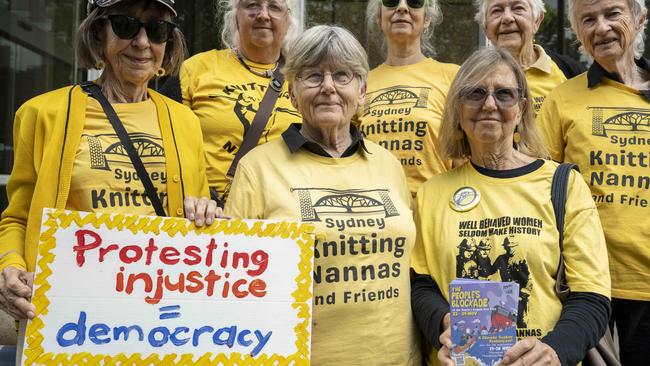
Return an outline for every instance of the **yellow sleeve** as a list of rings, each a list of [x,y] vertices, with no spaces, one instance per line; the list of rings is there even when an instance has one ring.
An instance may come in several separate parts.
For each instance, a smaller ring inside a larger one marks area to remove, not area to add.
[[[564,149],[566,144],[564,139],[563,124],[560,112],[562,107],[561,105],[562,97],[559,90],[556,89],[546,97],[542,105],[541,109],[536,118],[536,124],[541,133],[552,159],[558,162],[564,162]]]
[[[13,132],[14,154],[14,165],[7,186],[8,206],[2,214],[0,221],[0,270],[12,265],[25,271],[27,267],[24,257],[25,235],[29,211],[37,178],[33,152],[34,150],[35,122],[39,111],[33,106],[24,105],[16,113]]]
[[[425,242],[431,238],[431,233],[427,231],[426,223],[423,222],[422,217],[425,208],[424,202],[426,202],[426,183],[419,188],[416,196],[414,212],[414,219],[416,226],[416,239],[414,247],[411,254],[411,267],[416,273],[421,274],[433,275],[429,270],[427,263],[425,244]]]
[[[192,96],[190,92],[190,87],[192,78],[189,69],[188,63],[187,61],[182,64],[179,75],[181,91],[182,99],[183,104],[191,108],[192,106]]]
[[[250,219],[264,219],[264,207],[262,197],[262,188],[255,176],[245,163],[240,161],[231,185],[230,192],[227,198],[225,208],[225,214],[233,218]]]
[[[606,244],[598,212],[587,185],[580,174],[572,170],[567,195],[564,232],[564,248],[563,252],[566,268],[566,278],[571,291],[578,292],[592,292],[611,297],[611,285]]]

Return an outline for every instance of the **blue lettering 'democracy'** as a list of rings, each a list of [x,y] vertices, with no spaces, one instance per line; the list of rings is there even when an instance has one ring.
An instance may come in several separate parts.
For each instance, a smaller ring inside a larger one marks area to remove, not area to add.
[[[260,353],[271,338],[272,331],[265,332],[261,330],[243,329],[235,325],[218,328],[207,325],[191,329],[185,326],[179,326],[172,329],[165,326],[157,326],[148,330],[139,325],[120,325],[112,327],[103,323],[97,323],[87,326],[87,315],[86,311],[80,311],[78,321],[65,323],[57,332],[56,339],[59,346],[64,347],[82,346],[87,341],[95,345],[100,345],[118,342],[144,342],[155,348],[174,346],[182,346],[190,343],[194,347],[209,342],[217,346],[226,346],[230,349],[236,345],[252,348],[249,353],[253,358]],[[169,311],[171,307],[162,307],[161,311]],[[179,306],[173,310],[181,310]],[[160,319],[167,318],[161,315]]]

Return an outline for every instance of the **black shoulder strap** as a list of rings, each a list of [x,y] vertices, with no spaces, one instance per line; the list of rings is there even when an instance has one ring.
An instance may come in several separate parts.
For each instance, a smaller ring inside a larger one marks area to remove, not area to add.
[[[127,152],[132,163],[145,189],[147,195],[158,216],[166,216],[163,206],[154,186],[128,134],[115,111],[102,92],[99,86],[92,82],[84,82],[80,84],[83,89],[99,102],[107,116],[119,139],[122,145]]]
[[[564,302],[568,296],[569,290],[565,276],[565,266],[563,258],[563,246],[564,228],[565,210],[568,186],[568,180],[571,170],[578,170],[577,165],[570,163],[561,163],[555,171],[552,181],[551,190],[551,199],[553,206],[556,220],[556,224],[559,235],[559,241],[560,255],[558,269],[556,276],[556,280],[555,291],[559,298]]]
[[[284,81],[284,76],[280,71],[284,63],[284,59],[282,55],[278,61],[278,65],[274,71],[272,79],[259,105],[258,110],[254,117],[250,127],[244,136],[243,141],[236,154],[227,172],[227,176],[230,180],[234,177],[239,160],[257,145],[275,105]]]

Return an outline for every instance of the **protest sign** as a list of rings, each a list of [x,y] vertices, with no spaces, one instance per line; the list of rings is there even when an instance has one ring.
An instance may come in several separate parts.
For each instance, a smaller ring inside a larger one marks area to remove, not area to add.
[[[43,216],[32,302],[36,307],[36,317],[28,323],[23,346],[22,363],[28,365],[79,364],[186,365],[222,364],[226,365],[309,364],[311,321],[313,246],[313,226],[292,222],[241,220],[219,220],[209,227],[196,228],[192,222],[183,219],[117,214],[87,213],[45,209]]]

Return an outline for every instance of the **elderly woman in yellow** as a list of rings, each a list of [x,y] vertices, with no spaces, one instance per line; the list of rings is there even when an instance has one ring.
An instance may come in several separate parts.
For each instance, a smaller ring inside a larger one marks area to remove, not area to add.
[[[432,177],[418,192],[416,222],[418,236],[411,263],[414,272],[411,295],[415,317],[425,337],[439,349],[438,358],[444,365],[454,365],[450,357],[449,284],[457,276],[519,283],[520,288],[517,324],[518,342],[504,354],[504,365],[574,365],[583,359],[587,350],[596,344],[605,331],[608,320],[610,281],[604,237],[595,205],[581,176],[574,171],[569,174],[562,251],[551,196],[551,183],[558,164],[543,158],[548,155],[535,127],[526,79],[517,62],[506,50],[495,48],[487,48],[476,52],[463,63],[449,91],[441,132],[442,152],[446,158],[467,158],[467,162],[454,170]],[[566,279],[572,293],[563,303],[554,291],[560,256],[564,259]],[[471,271],[466,271],[468,258],[475,258]],[[472,200],[459,199],[468,190]],[[465,255],[467,250],[475,250],[476,256]]]
[[[199,118],[203,133],[207,162],[207,175],[213,198],[225,198],[230,181],[233,177],[237,162],[251,148],[279,137],[291,123],[300,121],[300,116],[292,106],[280,70],[283,63],[282,48],[297,30],[298,24],[290,5],[298,3],[293,0],[226,0],[221,2],[224,6],[222,41],[228,48],[221,50],[212,50],[198,54],[185,61],[181,69],[181,91],[183,103],[191,108]]]
[[[650,356],[650,252],[648,245],[650,234],[650,222],[647,218],[650,205],[649,149],[650,141],[650,127],[647,120],[650,109],[650,62],[642,57],[647,18],[646,3],[640,0],[601,0],[587,1],[569,1],[569,14],[572,26],[583,49],[594,61],[587,72],[557,88],[547,98],[538,117],[538,124],[543,132],[553,160],[577,163],[596,202],[602,221],[609,253],[609,265],[612,277],[612,316],[618,330],[621,360],[624,365],[636,365],[647,364]]]
[[[379,144],[393,153],[400,161],[408,180],[410,190],[414,196],[421,184],[434,175],[448,170],[452,163],[443,159],[438,152],[440,122],[448,89],[458,68],[455,64],[441,63],[432,58],[435,54],[431,41],[435,26],[441,21],[441,12],[436,0],[373,0],[368,2],[366,13],[367,26],[374,38],[383,40],[386,52],[385,62],[369,72],[367,97],[356,117],[364,137]]]
[[[14,129],[15,162],[8,184],[9,204],[0,221],[0,308],[16,318],[34,317],[34,308],[29,301],[43,208],[53,208],[95,212],[124,212],[151,215],[185,216],[184,203],[188,206],[188,216],[203,224],[207,206],[208,224],[216,212],[214,205],[205,199],[184,199],[189,196],[199,197],[208,195],[203,148],[195,141],[201,137],[199,122],[189,109],[147,88],[148,81],[157,75],[178,71],[184,55],[184,39],[170,19],[176,14],[171,0],[89,0],[87,18],[81,24],[77,33],[77,54],[81,65],[85,67],[101,66],[105,69],[97,82],[67,87],[40,95],[26,102],[16,113]]]
[[[583,67],[573,60],[534,43],[534,37],[543,21],[545,9],[543,0],[475,0],[477,11],[475,18],[492,44],[508,50],[525,72],[532,98],[531,104],[537,114],[546,95],[558,85],[584,71]]]
[[[311,363],[317,365],[420,365],[421,360],[415,326],[410,309],[408,264],[415,231],[410,207],[411,197],[399,162],[386,150],[362,137],[350,120],[364,99],[368,69],[365,52],[356,39],[345,29],[333,26],[318,26],[308,30],[289,48],[284,71],[288,81],[292,103],[303,116],[302,124],[293,124],[282,134],[282,138],[258,147],[243,158],[233,181],[231,193],[226,206],[226,213],[233,217],[256,219],[284,219],[311,222],[315,225],[317,238],[314,250],[314,298]]]

